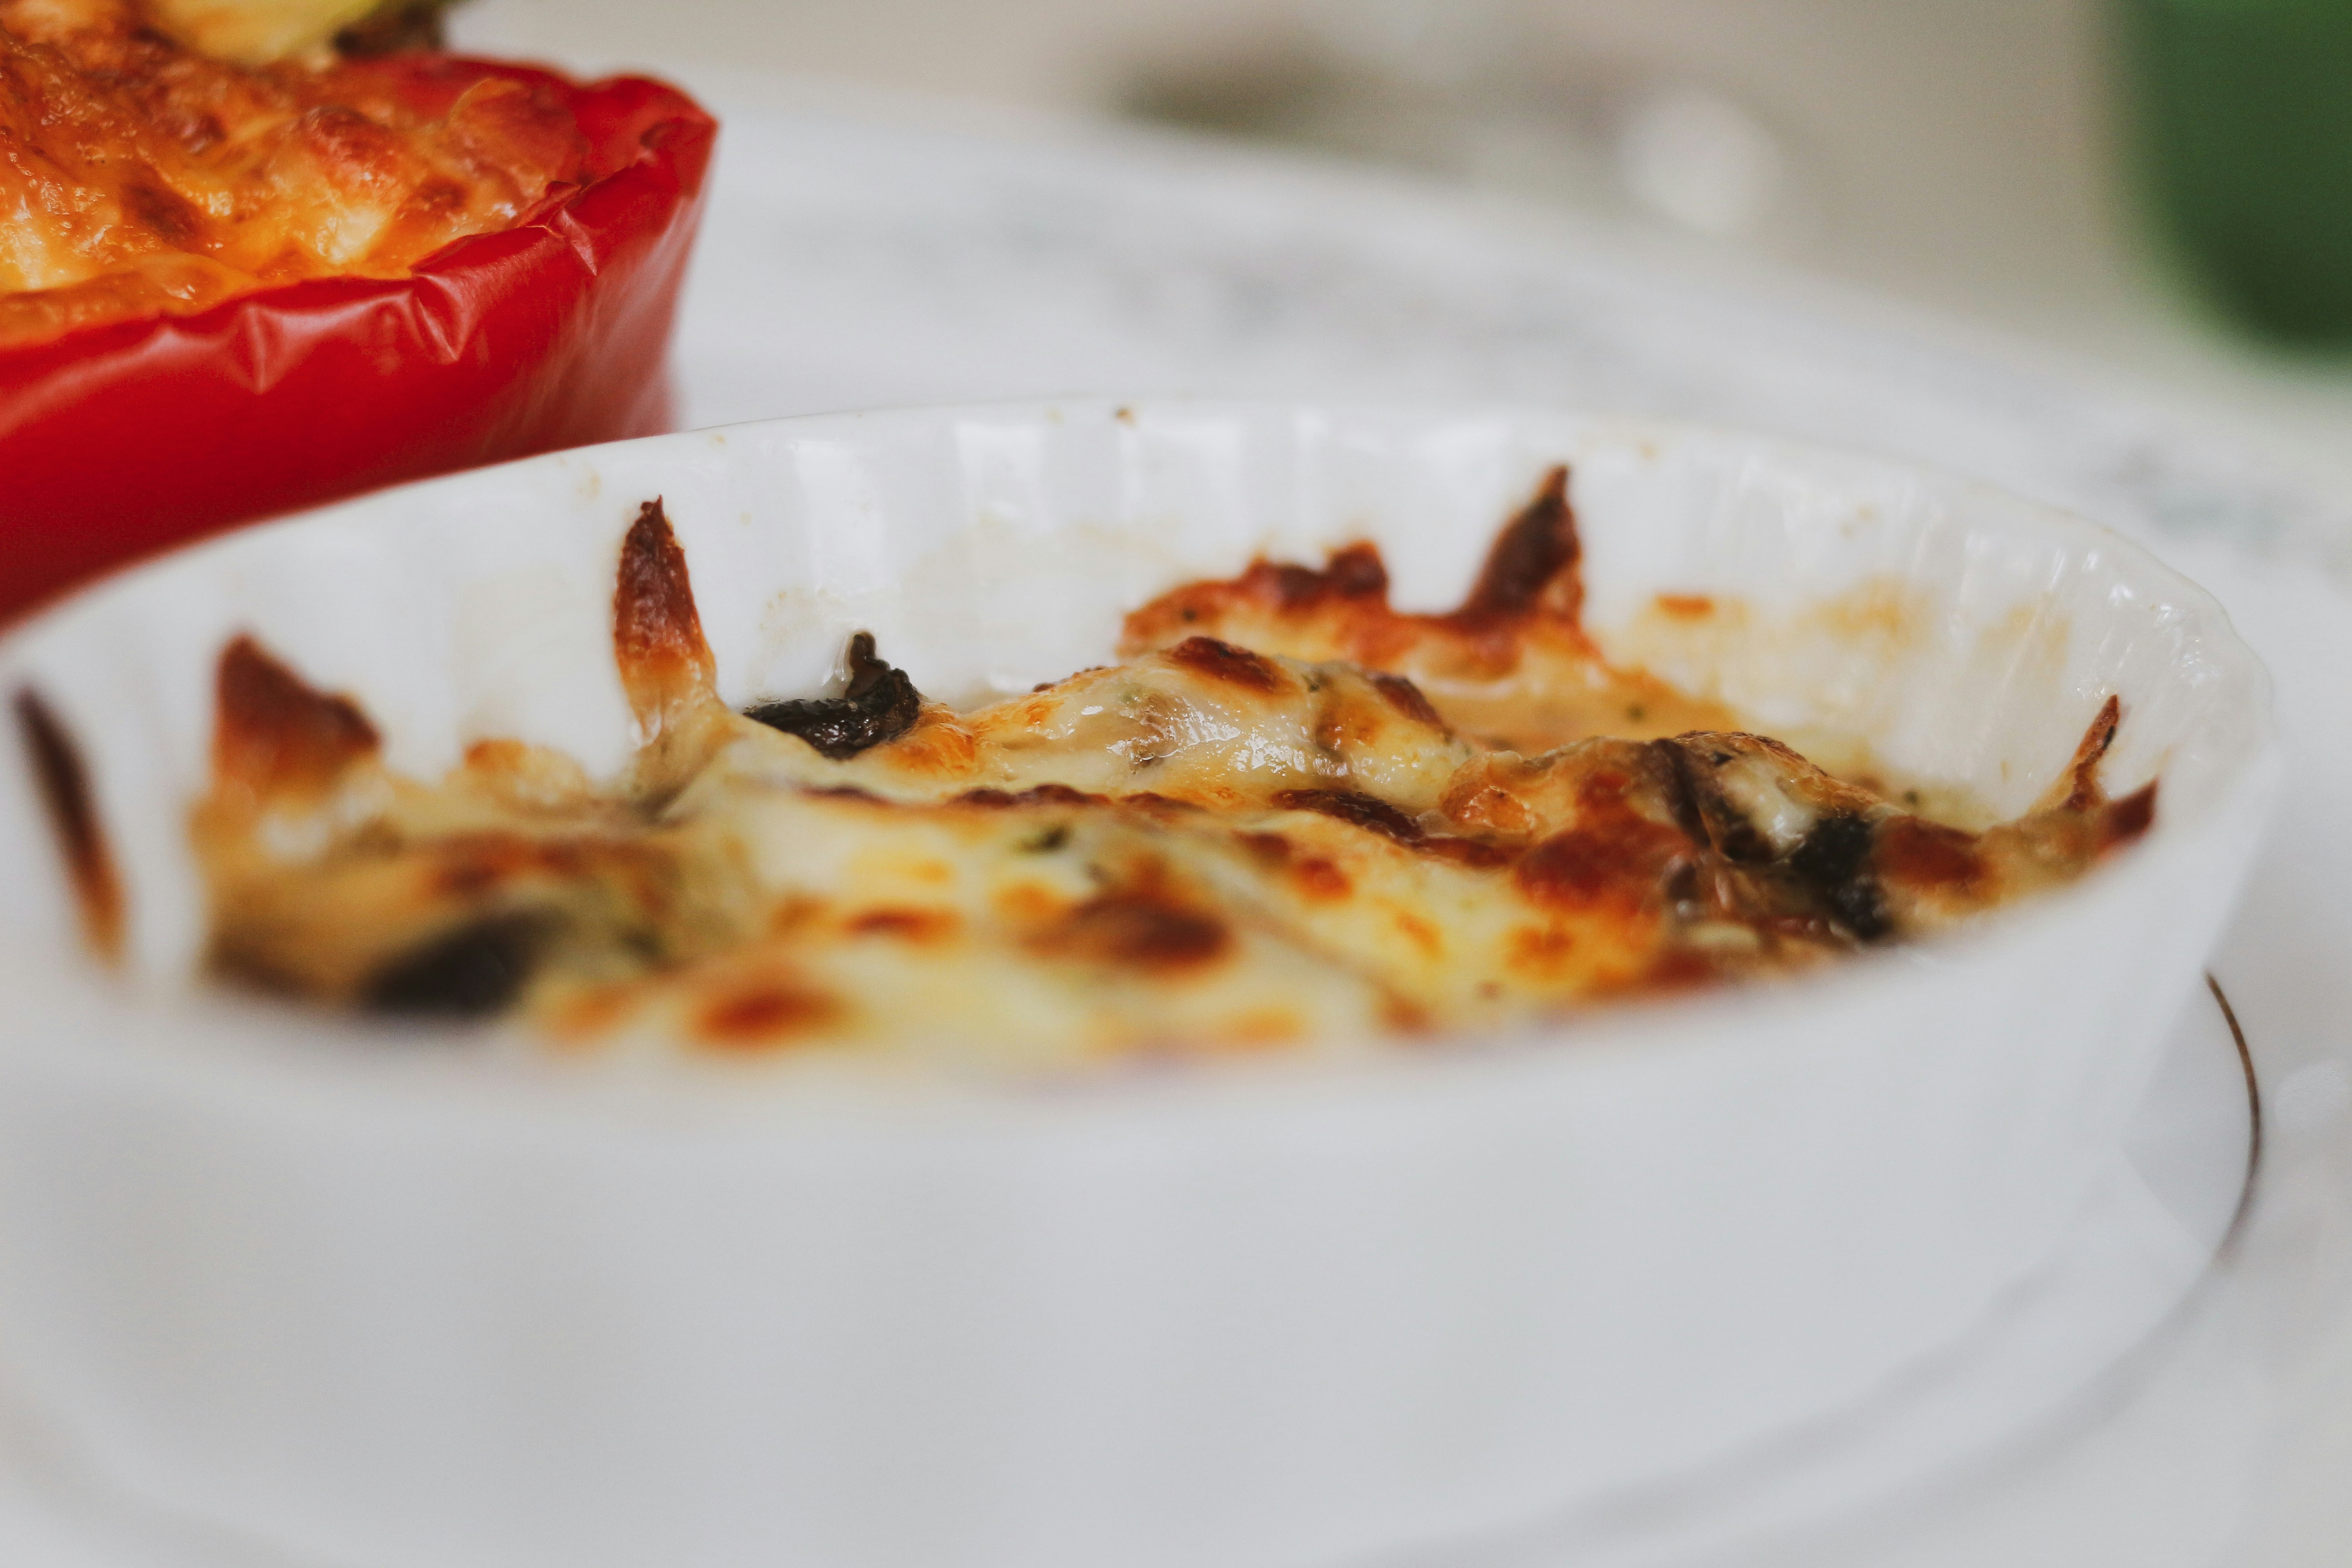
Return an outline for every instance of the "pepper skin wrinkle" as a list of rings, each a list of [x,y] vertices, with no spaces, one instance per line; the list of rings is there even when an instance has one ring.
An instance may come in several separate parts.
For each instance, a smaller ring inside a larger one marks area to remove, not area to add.
[[[206,58],[152,25],[131,0],[0,1],[0,616],[12,616],[98,572],[229,525],[403,480],[569,446],[652,433],[668,422],[663,360],[717,127],[675,89],[635,77],[580,84],[543,70],[411,49],[347,59],[322,53],[252,66]]]

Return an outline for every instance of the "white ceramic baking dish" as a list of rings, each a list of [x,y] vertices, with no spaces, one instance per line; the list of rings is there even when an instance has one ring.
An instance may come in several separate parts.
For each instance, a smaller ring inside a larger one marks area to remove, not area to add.
[[[1949,1354],[2033,1287],[2095,1182],[2239,885],[2275,774],[2265,677],[2204,594],[2102,530],[1949,479],[1740,436],[1542,412],[1085,403],[790,420],[573,452],[393,491],[205,545],[107,584],[0,641],[0,692],[37,689],[77,739],[128,888],[129,972],[109,978],[79,952],[54,844],[22,766],[0,769],[0,1376],[96,1469],[144,1500],[331,1563],[387,1568],[763,1564],[1133,1568],[1317,1564],[1571,1509],[1765,1447]],[[1859,733],[1886,763],[2019,810],[2055,774],[2105,694],[2126,704],[2110,789],[2162,776],[2156,829],[2079,885],[1959,935],[1799,984],[1598,1014],[1538,1037],[1461,1041],[1339,1065],[1262,1063],[1061,1082],[918,1079],[803,1061],[751,1070],[671,1058],[561,1058],[518,1041],[364,1028],[207,994],[189,978],[202,922],[184,819],[206,770],[214,658],[242,629],[378,720],[395,766],[430,775],[480,736],[521,735],[614,769],[631,742],[608,640],[614,556],[640,500],[666,497],[731,700],[811,692],[858,627],[935,696],[1010,692],[1108,658],[1121,612],[1181,580],[1373,539],[1408,606],[1453,603],[1505,515],[1563,460],[1587,545],[1588,621],[1602,644],[1785,731]],[[1648,612],[1661,591],[1717,599],[1703,634]]]

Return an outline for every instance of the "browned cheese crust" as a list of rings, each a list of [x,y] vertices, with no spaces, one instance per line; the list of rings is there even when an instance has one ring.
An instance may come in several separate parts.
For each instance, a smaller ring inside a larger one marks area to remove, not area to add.
[[[223,655],[215,784],[194,818],[212,894],[212,967],[225,978],[342,1007],[457,1016],[520,1013],[564,1042],[688,1042],[733,1051],[829,1047],[1019,1066],[1526,1026],[1606,999],[1799,972],[1857,949],[1927,933],[2074,877],[2150,826],[2155,786],[2111,803],[2095,777],[2121,713],[2112,698],[2039,809],[1980,834],[1932,822],[1824,773],[1780,742],[1720,723],[1672,734],[1609,733],[1704,709],[1641,674],[1610,668],[1580,628],[1579,547],[1559,471],[1502,531],[1469,600],[1442,616],[1392,611],[1378,552],[1354,545],[1318,570],[1261,562],[1235,579],[1180,588],[1129,618],[1123,661],[972,712],[929,702],[860,636],[841,693],[730,710],[718,697],[685,555],[658,501],[646,504],[620,551],[613,618],[618,670],[645,743],[624,777],[596,785],[565,757],[510,742],[482,742],[438,784],[399,778],[382,764],[373,727],[350,701],[311,690],[249,639]]]
[[[63,861],[79,913],[84,941],[92,952],[109,964],[120,960],[124,935],[124,902],[121,881],[98,816],[88,769],[75,742],[47,702],[31,689],[19,689],[13,704],[21,742]]]
[[[1534,753],[1596,733],[1640,738],[1736,727],[1737,717],[1722,706],[1690,697],[1639,670],[1616,669],[1601,658],[1582,627],[1581,550],[1566,492],[1566,468],[1549,471],[1526,507],[1505,524],[1463,605],[1444,615],[1406,615],[1390,607],[1388,572],[1375,546],[1358,544],[1338,551],[1321,570],[1260,560],[1237,578],[1181,586],[1129,616],[1120,651],[1129,656],[1203,634],[1267,653],[1314,662],[1340,660],[1402,677],[1431,696],[1462,731],[1496,748]]]
[[[173,40],[137,0],[0,0],[0,343],[42,340],[92,322],[197,310],[258,288],[334,275],[396,279],[455,238],[509,227],[556,184],[582,178],[588,152],[570,112],[557,99],[520,80],[496,79],[474,84],[444,110],[424,114],[399,92],[399,78],[359,63],[299,60],[248,67],[210,59]]]

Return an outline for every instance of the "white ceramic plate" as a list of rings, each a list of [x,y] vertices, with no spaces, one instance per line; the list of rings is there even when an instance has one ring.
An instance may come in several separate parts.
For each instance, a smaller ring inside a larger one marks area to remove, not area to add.
[[[97,1461],[139,1493],[336,1558],[392,1563],[1301,1563],[1508,1525],[1724,1460],[1855,1404],[1975,1333],[2043,1274],[2109,1172],[2170,1020],[2230,906],[2274,782],[2265,677],[2206,596],[2112,534],[1916,469],[1709,431],[1532,411],[1064,402],[790,421],[588,450],[392,492],[191,551],[44,616],[0,645],[0,685],[42,691],[79,742],[124,873],[142,1006],[112,1002],[87,976],[23,977],[0,1071],[9,1086],[0,1195],[0,1367]],[[492,1059],[379,1063],[364,1035],[172,995],[203,935],[184,824],[209,763],[211,658],[242,630],[377,719],[394,766],[430,775],[478,738],[515,733],[614,770],[630,738],[609,647],[614,563],[640,500],[665,496],[730,701],[813,690],[848,631],[867,628],[924,689],[952,698],[1016,690],[1111,657],[1119,614],[1178,582],[1372,539],[1412,608],[1457,601],[1502,519],[1564,461],[1585,547],[1587,626],[1600,640],[1778,729],[1857,734],[1896,771],[1963,786],[2005,815],[2041,795],[2110,693],[2128,716],[2104,774],[2117,794],[2161,775],[2158,826],[2128,856],[1979,930],[1801,984],[1601,1016],[1548,1038],[1330,1068],[1213,1071],[1061,1090],[814,1077],[648,1079]],[[19,956],[62,929],[46,829],[21,779],[1,790],[0,907]],[[1663,593],[1710,595],[1727,607],[1706,634],[1675,640],[1646,609]]]

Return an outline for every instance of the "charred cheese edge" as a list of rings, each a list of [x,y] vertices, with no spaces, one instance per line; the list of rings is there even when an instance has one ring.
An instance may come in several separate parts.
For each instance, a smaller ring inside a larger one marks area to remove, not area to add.
[[[658,501],[646,504],[622,548],[614,606],[615,661],[645,742],[624,777],[598,784],[563,756],[511,742],[483,742],[437,784],[389,771],[372,724],[350,700],[313,689],[250,638],[233,642],[219,661],[214,783],[193,824],[211,896],[211,970],[232,982],[362,1012],[525,1017],[558,1040],[759,1053],[825,1047],[1018,1068],[1263,1048],[1348,1049],[1379,1038],[1529,1025],[1607,999],[1802,971],[1864,947],[1924,934],[2074,876],[2150,825],[2155,787],[2110,802],[2095,776],[2120,715],[2113,699],[2038,809],[1981,834],[1934,823],[1823,773],[1776,741],[1726,727],[1638,737],[1559,731],[1587,718],[1696,705],[1601,659],[1580,631],[1574,527],[1558,472],[1499,538],[1469,603],[1444,617],[1391,612],[1376,553],[1355,546],[1318,571],[1262,563],[1237,579],[1181,588],[1130,618],[1126,660],[972,712],[929,702],[861,636],[841,694],[732,711],[719,700],[684,555]],[[1477,710],[1478,728],[1454,721],[1450,700]]]
[[[395,279],[457,237],[509,227],[560,184],[585,177],[588,149],[568,108],[542,89],[505,77],[480,80],[428,111],[404,90],[401,73],[331,57],[252,65],[211,58],[174,38],[140,0],[0,0],[0,344],[38,341],[100,321],[196,311],[255,289],[331,275]],[[203,34],[247,13],[217,5],[166,8]],[[419,13],[414,6],[385,13],[394,21]]]

